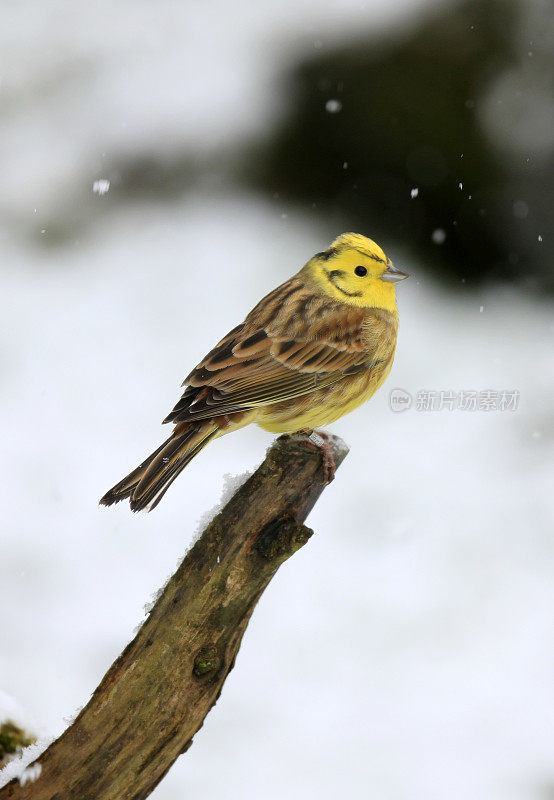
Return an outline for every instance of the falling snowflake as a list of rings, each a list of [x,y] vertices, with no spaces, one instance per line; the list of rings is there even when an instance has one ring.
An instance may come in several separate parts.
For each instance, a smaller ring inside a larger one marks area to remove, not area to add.
[[[339,113],[342,109],[342,102],[337,99],[330,99],[325,103],[325,108],[328,113]]]
[[[94,181],[93,186],[93,192],[101,196],[105,194],[109,191],[110,187],[110,181],[107,179],[99,179]]]

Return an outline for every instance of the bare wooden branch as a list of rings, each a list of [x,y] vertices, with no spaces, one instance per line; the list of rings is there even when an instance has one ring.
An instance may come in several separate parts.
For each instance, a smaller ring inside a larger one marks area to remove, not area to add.
[[[208,526],[166,586],[140,630],[106,674],[89,702],[72,724],[38,759],[43,769],[37,783],[20,786],[15,779],[0,790],[0,800],[70,800],[140,800],[148,796],[180,754],[188,750],[207,713],[216,702],[237,655],[243,635],[257,601],[280,565],[308,541],[313,532],[302,524],[325,486],[321,452],[314,448],[304,434],[280,437],[268,451],[265,461]],[[339,438],[327,437],[337,466],[349,451]]]

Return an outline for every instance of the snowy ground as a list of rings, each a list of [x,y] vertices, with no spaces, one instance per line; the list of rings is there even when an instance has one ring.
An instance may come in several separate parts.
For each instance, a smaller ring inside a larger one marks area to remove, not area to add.
[[[275,90],[276,68],[297,53],[327,46],[347,31],[369,26],[395,26],[436,0],[367,1],[296,0],[275,5],[246,0],[233,6],[232,26],[223,2],[50,3],[48,17],[37,0],[0,7],[2,137],[0,219],[3,295],[0,344],[1,637],[0,687],[26,709],[41,737],[57,735],[90,694],[143,617],[143,608],[189,546],[199,518],[219,500],[224,474],[254,469],[273,437],[256,428],[243,430],[210,445],[186,470],[153,515],[132,515],[126,507],[98,509],[97,498],[166,436],[159,423],[178,398],[180,380],[221,335],[236,324],[256,301],[328,242],[328,233],[294,211],[222,188],[194,193],[180,203],[121,207],[91,190],[114,154],[223,147],[273,122],[284,100]],[[332,426],[352,450],[308,520],[317,534],[279,573],[259,603],[221,699],[190,749],[151,796],[158,800],[202,797],[324,800],[343,796],[398,800],[548,800],[554,784],[554,703],[552,459],[552,308],[505,291],[444,293],[423,278],[417,263],[382,242],[397,263],[415,274],[398,288],[401,324],[396,364],[385,388],[365,407]],[[517,412],[390,411],[389,390],[520,390]],[[48,241],[47,219],[68,220],[78,199],[88,197],[77,209],[97,222],[65,249],[33,248],[30,234]],[[94,203],[106,203],[106,214],[94,216]]]
[[[222,697],[193,745],[152,796],[160,799],[181,796],[332,798],[347,792],[353,797],[502,800],[544,797],[554,777],[552,754],[554,682],[551,485],[554,478],[549,452],[552,436],[551,312],[509,293],[447,295],[418,277],[418,268],[393,251],[394,260],[415,274],[398,288],[401,322],[397,360],[387,386],[366,406],[333,426],[352,451],[308,520],[318,535],[282,569],[260,602]],[[18,249],[7,253],[5,279],[13,303],[4,312],[1,358],[2,521],[3,654],[0,685],[36,717],[42,730],[55,735],[86,699],[141,620],[143,605],[170,574],[189,543],[198,518],[219,499],[224,474],[254,468],[272,436],[252,427],[212,444],[189,467],[154,514],[133,516],[125,506],[99,510],[98,497],[158,443],[164,432],[158,424],[178,396],[178,383],[190,368],[258,299],[327,242],[301,218],[285,219],[249,196],[197,196],[172,209],[135,208],[81,252],[45,255]],[[522,399],[517,412],[390,411],[387,393],[396,386],[408,390],[519,389]]]

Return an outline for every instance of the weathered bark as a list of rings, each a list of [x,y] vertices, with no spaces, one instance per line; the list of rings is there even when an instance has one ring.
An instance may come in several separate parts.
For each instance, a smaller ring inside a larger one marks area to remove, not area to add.
[[[0,790],[0,799],[65,800],[139,800],[148,796],[180,754],[186,751],[220,693],[225,680],[234,663],[245,630],[256,603],[280,565],[307,542],[313,532],[302,524],[324,487],[322,456],[302,434],[277,439],[259,469],[237,492],[203,532],[161,594],[139,632],[108,671],[89,702],[68,729],[38,759],[43,769],[37,783],[21,786],[14,780]],[[348,451],[339,438],[327,437],[338,466]]]

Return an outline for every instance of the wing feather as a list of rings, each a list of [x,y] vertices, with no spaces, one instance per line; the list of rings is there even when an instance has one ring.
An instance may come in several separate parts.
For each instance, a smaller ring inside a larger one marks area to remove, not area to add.
[[[367,351],[367,341],[362,334],[362,326],[368,311],[332,301],[315,294],[298,278],[293,278],[262,300],[243,322],[224,337],[185,379],[186,390],[164,422],[195,420],[246,410],[291,399],[333,384],[356,372],[371,367],[372,360]]]

